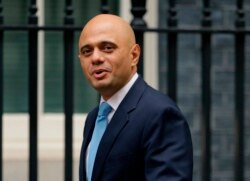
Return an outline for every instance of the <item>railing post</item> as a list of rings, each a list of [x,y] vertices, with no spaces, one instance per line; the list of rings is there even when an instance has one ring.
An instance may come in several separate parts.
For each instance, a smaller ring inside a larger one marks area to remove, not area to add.
[[[3,169],[2,164],[3,166],[3,145],[3,126],[2,128],[3,122],[3,30],[0,30],[0,181],[2,181],[2,177],[3,175],[2,173]],[[2,11],[3,9],[2,4],[2,0],[0,0],[0,25],[3,25],[3,18]]]
[[[245,65],[245,34],[241,32],[236,32],[235,37],[235,153],[234,176],[234,180],[237,181],[243,181],[244,179],[244,87],[245,75],[244,77],[245,69],[244,71]],[[246,28],[245,27],[245,15],[243,7],[243,0],[237,0],[237,4],[236,17],[235,25],[237,30]]]
[[[73,125],[73,73],[73,64],[74,60],[73,55],[74,33],[72,30],[64,30],[64,103],[65,125],[65,153],[64,176],[64,180],[67,181],[72,181],[73,179]],[[66,0],[65,14],[64,23],[65,26],[72,26],[74,23],[73,17],[73,13],[72,0]]]
[[[177,33],[175,32],[169,32],[167,41],[168,43],[168,78],[167,82],[168,88],[167,86],[168,91],[168,95],[175,101],[177,101],[177,57],[177,46],[178,40]],[[177,12],[175,7],[176,3],[175,0],[169,0],[169,8],[168,12],[169,14],[167,22],[169,28],[176,28],[177,26]]]
[[[108,4],[108,0],[102,0],[101,3],[101,13],[106,14],[110,12],[110,8]]]
[[[202,110],[201,117],[202,115],[201,130],[201,145],[202,143],[201,151],[202,155],[201,156],[201,173],[202,181],[210,181],[211,179],[211,132],[210,128],[211,106],[211,32],[203,32],[201,35],[201,41],[202,50],[201,54],[202,62],[202,88],[201,86],[202,92]],[[203,0],[203,10],[202,27],[205,28],[211,27],[212,23],[211,22],[211,17],[210,0]]]
[[[144,48],[144,31],[138,30],[135,28],[143,28],[141,29],[147,28],[146,22],[144,21],[143,17],[146,12],[146,0],[139,0],[141,1],[135,0],[131,0],[131,4],[132,4],[131,10],[133,17],[131,24],[135,31],[136,40],[139,45],[140,45],[141,49],[141,54],[138,67],[138,71],[141,76],[143,76],[144,72],[143,67],[144,65],[143,60],[144,54],[143,56]]]
[[[37,181],[37,162],[38,158],[37,143],[38,128],[37,103],[38,98],[37,89],[38,88],[37,81],[38,76],[37,73],[37,50],[38,34],[37,30],[33,29],[30,29],[28,33],[29,41],[28,49],[29,51],[29,152],[30,156],[29,157],[29,180],[32,181]],[[30,14],[29,17],[28,22],[30,26],[37,26],[38,20],[36,13],[37,12],[36,1],[37,0],[31,0],[31,2],[29,10]]]

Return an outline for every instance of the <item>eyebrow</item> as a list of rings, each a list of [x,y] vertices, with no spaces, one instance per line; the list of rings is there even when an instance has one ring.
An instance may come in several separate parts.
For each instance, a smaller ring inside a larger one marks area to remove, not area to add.
[[[117,44],[112,41],[110,41],[104,40],[106,41],[102,41],[98,43],[97,43],[99,47],[99,45],[104,46],[102,45],[108,44],[112,45],[116,47],[118,47]],[[79,49],[82,50],[85,48],[92,47],[91,44],[86,44],[84,45]]]
[[[99,44],[102,45],[103,46],[104,45],[108,45],[106,44],[111,45],[113,45],[111,46],[117,47],[117,44],[115,42],[109,41],[103,41]]]

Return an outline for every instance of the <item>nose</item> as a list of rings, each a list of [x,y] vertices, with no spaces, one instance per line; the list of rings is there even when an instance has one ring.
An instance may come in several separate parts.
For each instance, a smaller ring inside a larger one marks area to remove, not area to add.
[[[92,58],[92,63],[95,65],[101,64],[104,60],[104,59],[100,50],[96,49],[93,51]]]

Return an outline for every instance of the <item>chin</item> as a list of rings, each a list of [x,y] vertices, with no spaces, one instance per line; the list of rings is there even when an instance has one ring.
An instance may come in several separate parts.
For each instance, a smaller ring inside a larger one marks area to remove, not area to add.
[[[108,86],[109,88],[108,84],[104,83],[99,83],[101,82],[97,83],[93,83],[92,85],[96,90],[100,92],[101,91],[107,89]]]

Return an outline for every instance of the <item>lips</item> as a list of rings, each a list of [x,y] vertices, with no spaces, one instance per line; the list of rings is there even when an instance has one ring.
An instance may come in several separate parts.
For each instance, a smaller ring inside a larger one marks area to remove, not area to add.
[[[94,69],[92,72],[92,76],[97,79],[102,79],[106,76],[109,71],[110,73],[110,70],[109,69],[101,68],[97,68],[99,69]]]

